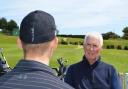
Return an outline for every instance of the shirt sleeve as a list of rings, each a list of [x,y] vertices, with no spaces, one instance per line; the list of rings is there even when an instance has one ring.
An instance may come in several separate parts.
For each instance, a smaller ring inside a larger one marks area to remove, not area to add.
[[[112,76],[111,84],[112,82],[111,86],[112,84],[112,89],[122,89],[122,84],[121,79],[118,74],[116,70],[114,69]]]
[[[65,77],[64,80],[64,81],[73,87],[74,87],[73,82],[73,77],[72,73],[73,75],[72,71],[73,71],[72,67],[69,67]]]

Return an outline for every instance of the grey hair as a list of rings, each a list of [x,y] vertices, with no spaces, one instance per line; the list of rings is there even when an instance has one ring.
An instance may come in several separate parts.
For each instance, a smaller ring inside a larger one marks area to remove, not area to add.
[[[103,45],[103,39],[102,35],[98,32],[88,32],[85,36],[84,41],[84,45],[89,37],[94,37],[98,39],[100,43],[101,48]]]

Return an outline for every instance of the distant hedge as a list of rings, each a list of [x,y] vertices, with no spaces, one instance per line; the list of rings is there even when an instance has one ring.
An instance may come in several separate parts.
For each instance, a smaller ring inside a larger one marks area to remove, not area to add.
[[[83,41],[78,41],[80,40],[76,41],[78,40],[73,41],[75,40],[72,41],[65,37],[66,38],[62,38],[59,42],[59,44],[67,45],[71,44],[72,45],[83,45]]]
[[[71,38],[69,37],[74,38],[84,38],[86,36],[84,35],[56,35],[59,37],[68,37]]]
[[[106,49],[113,49],[124,50],[128,50],[128,46],[126,44],[123,48],[121,45],[114,46],[116,45],[108,45],[107,44]]]

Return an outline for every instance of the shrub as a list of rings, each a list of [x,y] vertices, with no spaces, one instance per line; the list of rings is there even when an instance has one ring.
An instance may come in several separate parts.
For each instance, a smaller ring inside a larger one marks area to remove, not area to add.
[[[106,48],[109,49],[114,49],[116,47],[113,45],[107,45]]]
[[[71,42],[68,43],[73,45],[73,42],[69,41]]]
[[[74,42],[74,45],[79,45],[79,42]]]
[[[121,50],[123,48],[121,47],[123,46],[119,45],[118,44],[117,49]]]
[[[110,45],[107,45],[106,48],[109,49],[110,49]]]
[[[113,49],[116,47],[114,45],[110,45],[110,48]]]
[[[81,41],[79,41],[79,45],[83,45],[83,42]]]
[[[64,39],[61,39],[61,44],[66,45],[68,45],[68,42],[66,38],[62,38]]]
[[[128,46],[124,46],[124,50],[128,50]]]

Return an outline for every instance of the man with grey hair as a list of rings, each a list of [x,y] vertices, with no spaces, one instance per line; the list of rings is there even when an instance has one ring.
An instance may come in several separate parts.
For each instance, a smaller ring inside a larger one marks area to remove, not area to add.
[[[100,52],[102,48],[103,44],[103,38],[101,34],[97,32],[89,32],[91,33],[87,33],[84,40],[84,46],[83,44],[84,51],[84,55],[82,59],[83,60],[79,62],[70,66],[68,70],[65,78],[65,82],[66,82],[72,86],[76,89],[122,89],[121,82],[117,72],[116,71],[116,70],[112,65],[105,63],[101,61]]]

